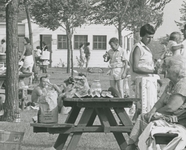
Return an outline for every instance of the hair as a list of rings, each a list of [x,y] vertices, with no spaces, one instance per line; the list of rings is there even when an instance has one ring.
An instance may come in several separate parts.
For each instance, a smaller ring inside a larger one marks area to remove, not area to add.
[[[48,75],[42,76],[40,78],[40,82],[43,80],[41,79],[48,78],[51,76],[47,74]]]
[[[79,46],[80,49],[84,44],[82,42]]]
[[[155,30],[153,26],[149,24],[147,24],[143,25],[140,29],[140,37],[142,37],[146,35],[147,34],[151,35],[155,34]]]
[[[116,38],[114,37],[109,40],[109,44],[113,43],[112,42],[116,44],[119,44],[119,40]]]
[[[172,73],[176,73],[179,79],[180,78],[186,77],[186,58],[180,55],[177,56],[168,57],[165,59],[165,63],[164,64],[166,68],[169,68]]]
[[[86,46],[89,46],[91,44],[88,42],[87,41]]]
[[[29,38],[25,37],[24,38],[27,43],[31,43],[30,42]]]
[[[0,41],[4,43],[6,41],[3,39]]]
[[[170,35],[169,40],[171,40],[175,41],[180,40],[181,36],[181,33],[179,32],[172,32]]]
[[[40,46],[36,46],[36,49],[40,49]]]

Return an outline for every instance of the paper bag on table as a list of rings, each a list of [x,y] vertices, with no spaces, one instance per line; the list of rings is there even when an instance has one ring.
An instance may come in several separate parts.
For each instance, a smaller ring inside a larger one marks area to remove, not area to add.
[[[44,96],[42,100],[40,100],[39,105],[38,118],[38,122],[41,123],[57,123],[58,121],[58,105],[57,101],[58,95],[56,91],[54,90],[50,90],[46,95],[44,100]]]

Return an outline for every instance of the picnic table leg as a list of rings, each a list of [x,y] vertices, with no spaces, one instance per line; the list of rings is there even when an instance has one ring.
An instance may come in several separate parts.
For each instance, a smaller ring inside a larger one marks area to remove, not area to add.
[[[123,125],[129,126],[133,126],[133,124],[131,120],[126,112],[124,108],[114,108],[114,109],[116,113],[116,114],[120,120]],[[126,142],[129,138],[129,137],[128,133],[124,133],[123,135],[124,135]]]
[[[110,130],[110,126],[107,116],[106,117],[104,109],[100,108],[97,108],[96,111],[100,120],[100,121],[104,128],[104,132],[109,132]]]
[[[57,150],[62,150],[69,135],[70,134],[59,134],[59,135],[54,145],[54,148]],[[74,107],[76,106],[72,107],[72,109],[70,113],[65,122],[66,123],[75,123],[76,120],[80,111],[80,108],[78,107]]]
[[[114,108],[115,111],[118,117],[122,123],[124,125],[129,126],[127,125],[131,126],[130,125],[132,126],[133,125],[131,120],[130,119],[128,115],[124,109],[125,108]]]
[[[86,127],[90,120],[93,115],[94,109],[90,108],[85,108],[84,112],[83,113],[77,126],[78,127]],[[75,150],[77,147],[77,145],[83,132],[77,132],[79,133],[75,133],[73,134],[71,139],[68,145],[67,150]]]
[[[87,125],[88,126],[92,126],[97,115],[95,110],[94,110],[91,116]]]
[[[126,141],[122,133],[117,132],[113,132],[114,135],[121,150],[125,150],[127,145]],[[111,126],[115,126],[118,125],[110,109],[109,108],[105,108],[105,113]]]

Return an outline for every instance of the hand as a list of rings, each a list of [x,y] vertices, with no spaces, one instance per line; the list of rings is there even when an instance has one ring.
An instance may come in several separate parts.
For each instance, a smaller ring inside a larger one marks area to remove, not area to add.
[[[151,120],[151,119],[155,113],[156,112],[151,112],[151,111],[147,113],[144,115],[145,120],[148,122],[152,121]]]
[[[127,74],[125,71],[121,76],[122,79],[126,78]]]
[[[103,58],[108,57],[108,54],[106,52],[103,56]]]

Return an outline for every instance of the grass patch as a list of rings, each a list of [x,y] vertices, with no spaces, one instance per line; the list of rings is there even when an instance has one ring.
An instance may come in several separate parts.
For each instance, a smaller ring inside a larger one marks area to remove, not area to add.
[[[22,150],[43,150],[46,148],[52,147],[57,137],[57,135],[50,134],[46,133],[33,133],[33,129],[30,125],[33,116],[37,115],[37,110],[22,110],[21,113],[21,121],[20,123],[8,122],[0,122],[0,124],[1,130],[16,131],[25,132],[24,138],[21,146]],[[107,134],[101,133],[93,133],[89,134],[85,133],[80,140],[79,144],[78,142],[77,150],[119,150],[118,144],[117,144],[115,139],[111,133]],[[107,90],[109,87],[109,79],[106,73],[109,69],[104,68],[102,73],[90,73],[85,70],[79,70],[78,68],[74,68],[74,70],[76,70],[85,74],[86,74],[88,80],[91,85],[92,80],[99,79],[103,90]],[[66,68],[50,68],[48,69],[50,76],[51,74],[50,80],[51,82],[56,84],[60,86],[63,82],[63,81],[69,77],[70,77],[70,73],[66,73]],[[65,120],[67,116],[65,115],[59,114],[59,123],[64,123]],[[162,89],[163,89],[168,80],[163,80],[163,85]],[[25,83],[28,83],[27,79],[25,79]],[[74,76],[77,75],[74,72]],[[42,74],[39,75],[42,76]]]

